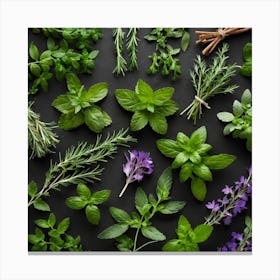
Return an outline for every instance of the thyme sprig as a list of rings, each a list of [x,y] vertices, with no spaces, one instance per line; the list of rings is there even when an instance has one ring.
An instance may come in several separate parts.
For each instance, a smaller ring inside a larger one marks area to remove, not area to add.
[[[113,73],[115,73],[118,75],[122,74],[124,77],[127,70],[127,63],[124,57],[123,56],[123,44],[125,33],[122,29],[123,28],[115,28],[113,31],[114,42],[115,46],[116,56],[117,61],[116,66],[113,71]]]
[[[85,142],[79,143],[76,147],[72,146],[67,149],[63,158],[59,153],[59,162],[55,163],[51,162],[50,167],[47,173],[43,187],[39,192],[35,191],[30,196],[28,206],[31,206],[35,202],[45,196],[49,196],[49,192],[52,190],[59,190],[59,186],[66,186],[70,184],[76,184],[97,181],[95,180],[100,180],[100,176],[103,170],[99,163],[108,161],[108,158],[113,158],[113,156],[117,151],[118,146],[122,146],[129,147],[128,142],[136,142],[137,140],[129,135],[126,135],[128,131],[127,129],[121,129],[120,131],[109,134],[107,136],[102,142],[101,135],[98,135],[95,144],[89,144]]]
[[[36,157],[40,158],[43,157],[48,153],[53,153],[52,148],[54,148],[59,141],[58,137],[53,130],[56,127],[54,122],[48,123],[44,122],[40,120],[40,115],[34,112],[32,109],[33,102],[29,102],[28,111],[28,143],[30,148],[32,152],[31,151],[30,159]]]
[[[238,66],[235,63],[231,65],[225,65],[229,57],[225,54],[229,49],[229,45],[226,43],[224,43],[221,49],[218,50],[215,57],[214,57],[212,65],[207,67],[206,62],[201,59],[200,55],[198,55],[195,61],[194,69],[190,73],[191,78],[193,86],[196,92],[196,96],[195,97],[189,106],[184,109],[180,114],[181,115],[187,112],[187,117],[189,120],[191,117],[196,125],[197,118],[201,118],[202,112],[202,105],[209,109],[211,109],[206,100],[218,94],[222,93],[226,94],[231,93],[239,86],[235,85],[229,85],[231,78],[235,73]]]
[[[137,38],[137,34],[138,28],[130,28],[128,33],[127,36],[127,40],[126,47],[129,53],[130,59],[129,70],[131,71],[135,69],[138,69],[137,56],[137,48],[139,39]]]

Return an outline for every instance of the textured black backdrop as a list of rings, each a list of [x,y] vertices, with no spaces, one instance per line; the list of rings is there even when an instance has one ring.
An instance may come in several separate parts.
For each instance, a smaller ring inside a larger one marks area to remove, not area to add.
[[[141,28],[138,33],[140,40],[138,50],[139,71],[128,73],[123,77],[111,74],[116,62],[112,34],[112,29],[103,28],[104,37],[95,46],[100,52],[96,60],[96,65],[92,75],[80,75],[81,82],[87,87],[99,82],[107,82],[109,86],[109,95],[99,104],[112,117],[113,123],[103,131],[104,135],[115,130],[129,127],[131,113],[123,110],[118,104],[114,95],[115,89],[120,88],[134,89],[136,82],[140,78],[147,82],[155,89],[167,86],[171,86],[175,88],[174,100],[180,104],[180,111],[175,115],[168,118],[168,131],[165,136],[161,136],[152,131],[150,127],[146,127],[139,132],[129,132],[139,141],[130,148],[148,151],[153,159],[155,167],[153,174],[144,178],[140,184],[136,183],[130,185],[121,200],[118,195],[125,182],[125,176],[122,171],[122,166],[125,161],[123,154],[128,149],[120,148],[115,158],[104,165],[105,169],[100,182],[88,185],[94,192],[106,188],[113,190],[109,200],[100,206],[101,214],[101,220],[98,226],[91,225],[86,219],[83,210],[72,210],[65,205],[65,199],[70,196],[75,195],[75,186],[62,187],[60,192],[52,192],[47,201],[58,220],[68,217],[72,220],[69,232],[72,236],[80,235],[84,251],[117,251],[114,240],[101,240],[97,238],[97,234],[114,223],[107,209],[112,206],[121,208],[129,212],[134,209],[134,195],[137,186],[141,186],[147,193],[154,193],[157,180],[163,170],[171,164],[171,160],[164,157],[157,149],[155,143],[158,138],[174,138],[180,130],[188,135],[201,126],[205,124],[208,134],[207,142],[213,146],[211,154],[227,153],[235,155],[237,159],[232,165],[223,170],[213,172],[213,182],[206,183],[208,191],[205,202],[201,203],[195,200],[190,191],[190,182],[180,184],[178,178],[178,171],[173,171],[173,186],[171,195],[174,200],[184,200],[188,203],[181,213],[172,215],[156,215],[153,219],[153,224],[166,235],[167,240],[175,238],[175,228],[180,214],[185,215],[193,226],[202,223],[209,212],[205,207],[205,203],[221,196],[221,190],[225,184],[232,184],[242,175],[247,175],[247,169],[251,164],[251,154],[246,150],[244,141],[223,136],[224,124],[217,119],[216,114],[221,111],[231,111],[233,101],[240,98],[243,92],[247,88],[251,89],[251,80],[238,74],[232,79],[232,83],[238,84],[239,88],[231,95],[219,95],[208,101],[212,110],[203,109],[203,116],[194,127],[192,120],[179,116],[179,112],[191,102],[195,93],[192,86],[189,73],[197,54],[201,54],[203,46],[194,44],[197,39],[196,30],[214,30],[216,29],[195,28],[189,29],[191,40],[188,50],[178,55],[182,69],[182,74],[180,79],[174,82],[169,78],[164,78],[159,74],[147,76],[146,71],[150,64],[149,56],[154,51],[155,45],[146,41],[143,37],[151,32],[150,28]],[[39,186],[43,184],[50,160],[57,161],[59,152],[63,154],[70,145],[76,145],[79,141],[95,142],[96,135],[84,125],[73,131],[56,130],[60,140],[54,154],[49,155],[42,159],[29,160],[28,174],[29,180],[35,180]],[[50,105],[57,96],[66,92],[66,84],[52,79],[49,84],[49,93],[40,91],[34,96],[29,96],[29,100],[34,100],[33,110],[39,113],[44,122],[57,122],[60,113]],[[234,219],[230,226],[219,225],[215,227],[211,237],[205,242],[200,244],[201,251],[214,251],[230,239],[231,231],[243,232],[245,216],[251,213],[251,205],[248,205],[248,209]],[[246,33],[230,37],[224,40],[230,44],[229,57],[229,63],[235,62],[239,65],[243,64],[242,49],[245,43],[251,42],[251,31]],[[34,220],[40,218],[48,218],[48,213],[38,211],[31,208],[29,212],[28,228],[30,233],[34,233]],[[28,36],[28,42],[34,41],[41,51],[46,50],[46,38],[42,35],[35,35],[29,29]],[[146,247],[146,251],[160,251],[164,242],[159,242]],[[174,40],[170,42],[174,47],[180,45],[180,40]],[[206,59],[211,63],[214,53]],[[139,244],[145,241],[139,238]]]

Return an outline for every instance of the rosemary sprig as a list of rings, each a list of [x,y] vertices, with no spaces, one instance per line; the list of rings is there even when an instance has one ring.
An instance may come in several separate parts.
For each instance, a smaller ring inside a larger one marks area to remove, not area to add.
[[[44,157],[47,153],[51,153],[53,152],[51,148],[56,146],[59,141],[57,135],[53,132],[53,128],[56,128],[55,123],[51,122],[52,123],[46,123],[40,120],[40,116],[31,109],[33,102],[29,102],[28,111],[28,143],[30,148],[32,152],[30,156],[30,160],[37,156],[39,158]]]
[[[129,142],[136,142],[137,140],[129,135],[126,136],[128,129],[122,129],[119,131],[108,134],[105,140],[101,141],[101,135],[98,135],[95,144],[89,144],[85,142],[79,143],[76,147],[72,146],[66,150],[64,158],[59,153],[59,162],[54,164],[51,162],[49,170],[46,174],[46,178],[43,186],[41,190],[32,195],[29,201],[28,206],[32,205],[37,200],[44,196],[48,196],[51,190],[58,190],[60,186],[66,186],[70,184],[77,184],[81,183],[92,182],[96,180],[100,180],[99,176],[100,176],[103,170],[98,163],[103,162],[107,162],[109,158],[113,158],[113,156],[117,151],[118,146],[126,146],[127,148]]]
[[[115,47],[117,62],[115,69],[114,67],[113,73],[115,73],[118,75],[122,74],[124,77],[127,70],[127,63],[124,57],[123,56],[123,43],[125,32],[123,32],[122,28],[116,28],[113,30],[113,34]]]
[[[131,71],[135,69],[138,69],[137,56],[137,50],[138,42],[136,41],[140,40],[137,38],[137,32],[138,28],[130,28],[128,33],[127,36],[127,42],[126,46],[129,53],[130,58],[130,62],[129,69]]]
[[[191,117],[196,125],[197,118],[201,118],[202,112],[202,105],[209,109],[211,109],[206,100],[218,94],[222,93],[226,94],[231,93],[239,86],[233,85],[227,86],[230,82],[231,77],[235,74],[237,66],[235,63],[231,65],[226,65],[228,57],[226,53],[229,49],[229,45],[226,43],[224,43],[221,49],[218,50],[215,57],[214,57],[212,65],[207,67],[205,61],[202,61],[200,55],[198,55],[195,61],[194,70],[190,72],[191,79],[196,92],[196,96],[189,106],[184,109],[179,115],[183,115],[187,111],[187,118],[190,119]]]

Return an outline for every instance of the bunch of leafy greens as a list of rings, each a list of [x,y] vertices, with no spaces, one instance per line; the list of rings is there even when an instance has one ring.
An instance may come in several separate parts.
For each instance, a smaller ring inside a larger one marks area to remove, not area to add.
[[[235,160],[235,156],[227,154],[211,155],[212,156],[207,155],[208,151],[212,149],[211,145],[205,143],[207,136],[207,132],[205,126],[203,126],[194,131],[190,137],[181,132],[178,133],[176,140],[166,139],[161,139],[157,140],[156,144],[161,153],[167,157],[173,158],[172,167],[174,169],[180,168],[179,178],[181,183],[185,182],[189,179],[191,179],[191,189],[192,193],[197,200],[202,201],[205,199],[207,191],[205,181],[212,181],[212,174],[211,170],[223,169],[230,165]]]
[[[97,205],[98,205],[104,202],[109,198],[111,191],[109,190],[104,190],[98,191],[92,194],[90,189],[84,184],[81,183],[77,185],[77,192],[78,196],[73,196],[66,199],[66,204],[69,208],[73,209],[78,210],[85,208],[85,212],[87,220],[92,224],[97,225],[99,224],[100,218],[100,213],[99,209]]]
[[[148,70],[148,74],[154,74],[161,71],[162,76],[168,76],[170,73],[172,76],[172,80],[175,81],[180,77],[181,73],[181,67],[178,59],[174,57],[176,55],[180,53],[180,48],[173,49],[171,45],[167,44],[168,40],[174,38],[181,38],[181,48],[184,52],[188,48],[190,37],[189,33],[182,28],[154,28],[149,35],[145,36],[144,38],[149,41],[156,43],[156,52],[149,56],[152,62],[152,63]]]
[[[101,29],[99,28],[92,28],[88,29],[84,28],[33,28],[32,31],[37,34],[42,33],[45,37],[50,38],[58,39],[62,40],[62,39],[66,40],[69,44],[72,44],[74,48],[82,50],[84,49],[88,50],[92,50],[92,43],[96,43],[99,40],[103,38],[103,34]]]
[[[51,190],[59,190],[59,186],[67,186],[73,184],[92,182],[100,179],[103,169],[100,165],[100,163],[104,163],[108,161],[108,158],[112,159],[114,154],[116,154],[118,146],[122,146],[129,147],[128,142],[136,142],[136,140],[129,135],[126,135],[128,130],[121,130],[108,135],[102,142],[101,140],[101,135],[97,136],[95,144],[79,143],[76,147],[72,146],[67,149],[63,158],[59,153],[59,162],[53,164],[51,161],[51,166],[47,172],[44,184],[42,188],[39,191],[37,185],[34,181],[29,182],[28,193],[30,197],[28,205],[29,206],[33,205],[37,210],[46,211],[50,211],[49,205],[41,198],[48,197]]]
[[[192,230],[191,225],[189,222],[185,217],[181,215],[178,222],[178,226],[176,232],[178,237],[179,238],[170,240],[163,246],[162,250],[165,251],[199,251],[199,248],[198,243],[201,243],[207,240],[210,236],[213,230],[213,227],[209,225],[201,224],[197,226],[193,229]]]
[[[207,100],[215,95],[223,93],[224,94],[232,93],[239,86],[235,85],[229,85],[231,78],[235,73],[237,65],[233,64],[228,66],[226,64],[228,57],[226,53],[229,49],[229,45],[225,43],[224,44],[221,49],[218,50],[213,60],[213,64],[207,67],[205,61],[202,61],[200,55],[198,55],[195,61],[194,69],[190,73],[191,78],[193,86],[196,92],[195,98],[194,99],[189,106],[184,109],[180,114],[181,115],[187,112],[187,117],[189,120],[191,117],[196,125],[197,118],[201,118],[202,112],[202,105],[209,109],[211,108],[206,101]]]
[[[45,156],[47,154],[53,152],[51,148],[56,146],[57,143],[59,143],[58,137],[53,130],[56,127],[54,123],[46,123],[40,120],[40,116],[31,109],[33,102],[29,102],[28,111],[28,144],[31,151],[30,159],[36,157],[40,158]]]
[[[33,251],[82,251],[82,247],[80,243],[80,236],[74,238],[70,235],[66,233],[70,225],[70,218],[68,217],[64,219],[56,226],[56,216],[51,212],[47,220],[41,219],[35,220],[35,223],[38,227],[35,228],[35,234],[28,234],[28,239],[29,243],[33,245],[31,249]],[[47,230],[47,235],[43,232],[42,228],[43,229]]]
[[[170,201],[170,192],[172,184],[172,173],[170,167],[163,172],[158,181],[156,191],[157,199],[151,194],[147,197],[144,191],[139,187],[136,192],[135,197],[135,205],[137,212],[133,211],[130,216],[125,210],[113,207],[110,208],[110,212],[113,218],[117,223],[107,228],[98,235],[98,238],[103,239],[116,239],[118,249],[121,251],[138,251],[150,244],[161,241],[166,239],[165,235],[152,225],[151,220],[156,213],[169,214],[174,214],[181,210],[185,205],[185,201]],[[138,237],[140,233],[146,238],[151,240],[138,247],[137,244]],[[125,234],[130,229],[135,229],[136,231],[133,239]]]
[[[166,117],[173,115],[177,111],[179,107],[175,101],[171,100],[174,92],[174,88],[170,87],[161,88],[155,91],[146,83],[140,79],[137,83],[134,91],[126,89],[116,89],[115,94],[119,104],[126,110],[134,113],[131,120],[130,125],[131,130],[136,131],[140,130],[145,127],[148,123],[154,131],[160,134],[166,134],[168,126],[167,122]]]
[[[240,74],[244,75],[242,76],[251,77],[252,75],[252,45],[251,43],[247,43],[243,48],[243,55],[244,63],[241,67],[240,70]]]
[[[101,132],[106,126],[110,125],[112,121],[109,115],[103,110],[98,106],[95,103],[105,98],[108,93],[108,83],[98,83],[92,86],[87,90],[85,88],[80,82],[77,76],[73,72],[66,75],[68,92],[66,94],[58,96],[53,102],[52,105],[54,107],[62,113],[58,121],[59,128],[66,130],[70,130],[76,128],[84,123],[89,127],[89,129],[97,133]]]
[[[125,76],[125,72],[129,71],[133,71],[133,70],[138,68],[137,57],[138,38],[137,37],[138,28],[129,28],[126,38],[126,48],[129,54],[130,59],[130,63],[128,69],[127,66],[127,62],[125,58],[124,57],[124,43],[125,33],[122,28],[115,28],[113,31],[114,42],[115,48],[116,58],[117,62],[113,72],[114,73],[118,75],[123,74],[121,75]]]
[[[233,104],[233,113],[227,112],[221,112],[217,114],[218,119],[224,122],[229,123],[225,127],[223,132],[225,136],[231,133],[234,138],[246,139],[246,147],[250,152],[252,148],[252,99],[250,90],[246,89],[243,93],[241,98],[241,102],[235,100]]]
[[[43,51],[40,55],[38,48],[32,41],[29,48],[28,76],[32,84],[29,90],[29,94],[34,94],[38,92],[40,86],[44,92],[48,92],[48,82],[54,75],[58,81],[62,81],[65,77],[67,73],[71,73],[82,74],[82,73],[91,74],[95,65],[94,59],[98,56],[99,51],[95,50],[89,52],[87,49],[84,49],[80,52],[70,48],[66,40],[63,39],[58,46],[52,38],[49,38],[47,41],[48,50]]]

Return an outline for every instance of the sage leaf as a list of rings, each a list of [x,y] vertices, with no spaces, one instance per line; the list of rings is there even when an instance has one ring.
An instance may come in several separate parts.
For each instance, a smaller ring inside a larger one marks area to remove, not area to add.
[[[110,207],[109,210],[112,216],[117,222],[122,223],[129,223],[129,222],[131,219],[128,213],[125,211],[121,209],[113,207]]]
[[[147,238],[153,240],[157,241],[161,241],[166,239],[165,235],[161,233],[161,232],[154,227],[152,226],[148,226],[146,227],[142,227],[141,230],[142,235]]]

